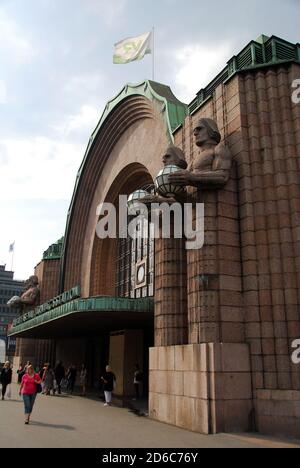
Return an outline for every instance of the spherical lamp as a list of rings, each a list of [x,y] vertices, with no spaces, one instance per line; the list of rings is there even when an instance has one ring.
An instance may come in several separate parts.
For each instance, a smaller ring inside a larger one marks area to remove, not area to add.
[[[177,194],[183,193],[186,189],[183,187],[172,184],[169,181],[169,175],[179,171],[183,170],[177,166],[173,165],[168,165],[163,168],[158,174],[155,181],[155,186],[157,191],[161,196],[168,197],[172,197]]]
[[[143,203],[143,198],[144,198],[150,195],[147,191],[140,189],[130,194],[128,198],[127,203],[128,211],[129,215],[136,215],[136,211],[141,209],[141,203]],[[143,214],[142,211],[141,214]]]

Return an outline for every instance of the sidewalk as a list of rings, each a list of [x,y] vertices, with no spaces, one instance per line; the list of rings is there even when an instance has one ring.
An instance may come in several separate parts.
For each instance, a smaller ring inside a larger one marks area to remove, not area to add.
[[[19,397],[17,385],[13,385],[12,400],[0,401],[0,447],[19,448],[34,447],[38,448],[49,447],[67,448],[71,447],[98,448],[201,448],[208,447],[215,448],[219,447],[230,448],[234,447],[245,448],[266,448],[295,447],[300,448],[300,442],[284,440],[250,434],[237,435],[225,434],[219,434],[215,436],[206,436],[194,433],[153,421],[146,417],[142,417],[133,410],[116,407],[104,407],[102,401],[98,400],[66,395],[50,397],[38,395],[32,418],[32,423],[28,426],[24,425],[23,403]]]

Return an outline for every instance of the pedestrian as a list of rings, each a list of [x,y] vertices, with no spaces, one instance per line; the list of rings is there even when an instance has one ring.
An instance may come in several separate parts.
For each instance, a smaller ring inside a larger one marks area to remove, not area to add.
[[[59,361],[56,366],[54,372],[58,390],[58,394],[61,394],[61,386],[62,382],[65,377],[65,370],[63,366],[62,362]]]
[[[87,370],[85,364],[82,364],[80,375],[80,385],[82,389],[81,396],[85,397],[86,395],[87,376]]]
[[[112,397],[112,393],[116,382],[116,378],[109,365],[106,366],[106,370],[105,372],[101,378],[104,384],[104,388],[105,402],[104,406],[111,406]]]
[[[33,364],[29,361],[27,361],[25,367],[24,365],[24,370],[23,371],[25,375],[27,371],[27,367]]]
[[[35,373],[33,366],[29,365],[27,368],[26,374],[23,376],[19,393],[23,398],[25,410],[25,424],[29,424],[30,419],[33,408],[38,390],[38,385],[42,383],[39,374]]]
[[[21,384],[22,379],[23,375],[25,375],[24,369],[21,363],[17,371],[18,379],[18,384]]]
[[[44,373],[42,378],[43,386],[43,390],[46,396],[50,395],[51,389],[54,395],[55,393],[54,383],[55,377],[54,372],[49,363],[46,363]]]
[[[2,385],[2,400],[4,400],[8,385],[10,385],[12,380],[12,373],[11,366],[9,361],[5,362],[4,366],[1,372],[0,380]]]
[[[67,390],[70,391],[71,395],[73,393],[77,375],[77,371],[75,366],[73,363],[68,370],[67,377],[68,384],[67,385]]]
[[[132,399],[134,400],[138,400],[140,397],[140,387],[142,383],[143,379],[143,375],[140,369],[139,364],[136,364],[135,367],[134,376],[134,380],[135,398]]]

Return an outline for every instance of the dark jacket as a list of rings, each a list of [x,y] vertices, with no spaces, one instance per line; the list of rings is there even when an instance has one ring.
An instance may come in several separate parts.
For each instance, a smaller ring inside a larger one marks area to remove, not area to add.
[[[63,366],[59,364],[60,365],[57,365],[54,371],[55,373],[55,377],[57,381],[57,382],[61,382],[61,381],[65,376],[65,370]]]
[[[111,372],[105,372],[102,377],[103,382],[104,380],[104,385],[103,387],[104,391],[108,391],[112,392],[114,387],[114,381],[116,381],[116,379],[115,375]]]
[[[3,368],[1,372],[0,380],[2,385],[3,384],[6,385],[11,384],[12,378],[12,370],[10,369],[5,369]]]

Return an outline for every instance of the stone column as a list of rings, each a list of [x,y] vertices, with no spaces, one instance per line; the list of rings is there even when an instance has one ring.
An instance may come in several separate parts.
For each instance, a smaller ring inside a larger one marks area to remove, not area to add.
[[[187,343],[187,294],[186,271],[186,258],[185,243],[184,239],[174,239],[174,226],[171,224],[171,239],[166,239],[160,238],[155,240],[155,346],[162,346],[181,345]]]
[[[205,231],[204,246],[200,249],[187,251],[188,301],[188,320],[189,344],[212,343],[241,343],[245,341],[244,332],[242,301],[240,246],[238,218],[238,198],[236,180],[233,176],[223,189],[217,190],[203,190],[191,189],[191,200],[195,203],[204,203],[204,213],[205,217],[204,226]]]

